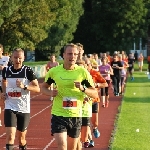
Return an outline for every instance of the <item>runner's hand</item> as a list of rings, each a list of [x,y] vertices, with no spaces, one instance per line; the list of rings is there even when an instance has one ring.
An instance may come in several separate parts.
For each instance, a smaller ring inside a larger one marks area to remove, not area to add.
[[[81,82],[74,82],[76,88],[77,88],[82,91],[83,90],[84,90],[83,86],[82,86]]]
[[[54,89],[49,91],[51,91],[51,97],[56,97],[58,93],[58,91],[55,87]]]
[[[89,101],[89,98],[88,97],[84,97],[84,99],[83,104],[84,104]]]
[[[5,94],[7,93],[0,93],[0,96],[1,100],[6,100],[7,95]]]
[[[18,87],[23,89],[24,88],[24,84],[18,79],[16,81],[17,88]]]

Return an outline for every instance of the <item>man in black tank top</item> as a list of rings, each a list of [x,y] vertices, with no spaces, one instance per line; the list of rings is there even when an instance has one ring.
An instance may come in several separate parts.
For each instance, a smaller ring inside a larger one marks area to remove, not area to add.
[[[40,90],[38,82],[36,78],[35,74],[31,68],[23,65],[24,57],[24,52],[22,49],[18,48],[13,51],[12,55],[12,59],[13,65],[11,66],[5,67],[2,72],[2,88],[3,92],[1,95],[2,99],[5,101],[4,122],[6,130],[6,150],[13,150],[14,148],[15,135],[16,131],[17,130],[19,142],[19,150],[26,150],[27,148],[26,136],[28,124],[29,124],[30,116],[30,95],[29,91],[40,92]]]

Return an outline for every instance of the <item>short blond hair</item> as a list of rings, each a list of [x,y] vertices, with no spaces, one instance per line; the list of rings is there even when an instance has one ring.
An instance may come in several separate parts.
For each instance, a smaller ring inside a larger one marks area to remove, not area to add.
[[[76,43],[77,46],[82,48],[83,50],[83,45],[80,43]]]
[[[64,46],[64,53],[66,51],[67,47],[78,48],[77,45],[73,44],[74,43],[70,43]]]
[[[20,52],[25,53],[23,52],[25,51],[20,48],[15,48],[12,53],[13,54],[15,52]]]

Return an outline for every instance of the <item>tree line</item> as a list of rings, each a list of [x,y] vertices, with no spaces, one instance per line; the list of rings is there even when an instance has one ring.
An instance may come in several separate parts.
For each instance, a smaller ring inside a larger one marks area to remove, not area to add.
[[[148,29],[150,21],[150,0],[126,0],[128,1],[120,0],[53,0],[27,0],[29,1],[21,0],[0,0],[0,9],[1,13],[0,18],[0,41],[4,46],[6,51],[10,51],[16,47],[21,47],[25,49],[33,50],[37,51],[37,57],[40,56],[37,60],[42,60],[50,53],[55,53],[59,55],[63,46],[67,43],[72,42],[81,42],[84,46],[85,53],[100,52],[108,51],[112,52],[116,50],[123,50],[127,51],[133,47],[133,41],[138,42],[141,37],[143,41],[143,44],[147,43],[147,37]]]

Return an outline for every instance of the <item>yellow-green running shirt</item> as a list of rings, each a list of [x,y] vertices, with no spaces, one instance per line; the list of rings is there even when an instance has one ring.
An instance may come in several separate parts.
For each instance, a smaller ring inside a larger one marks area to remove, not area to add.
[[[75,66],[74,70],[68,70],[64,69],[63,65],[60,65],[50,69],[47,73],[45,78],[45,82],[50,85],[54,82],[57,87],[58,93],[58,95],[54,98],[51,112],[53,115],[67,117],[82,117],[82,111],[83,101],[85,94],[86,93],[81,92],[77,87],[76,89],[74,82],[81,82],[81,84],[87,87],[94,87],[93,79],[92,78],[89,72],[84,68],[80,66],[76,65]]]

